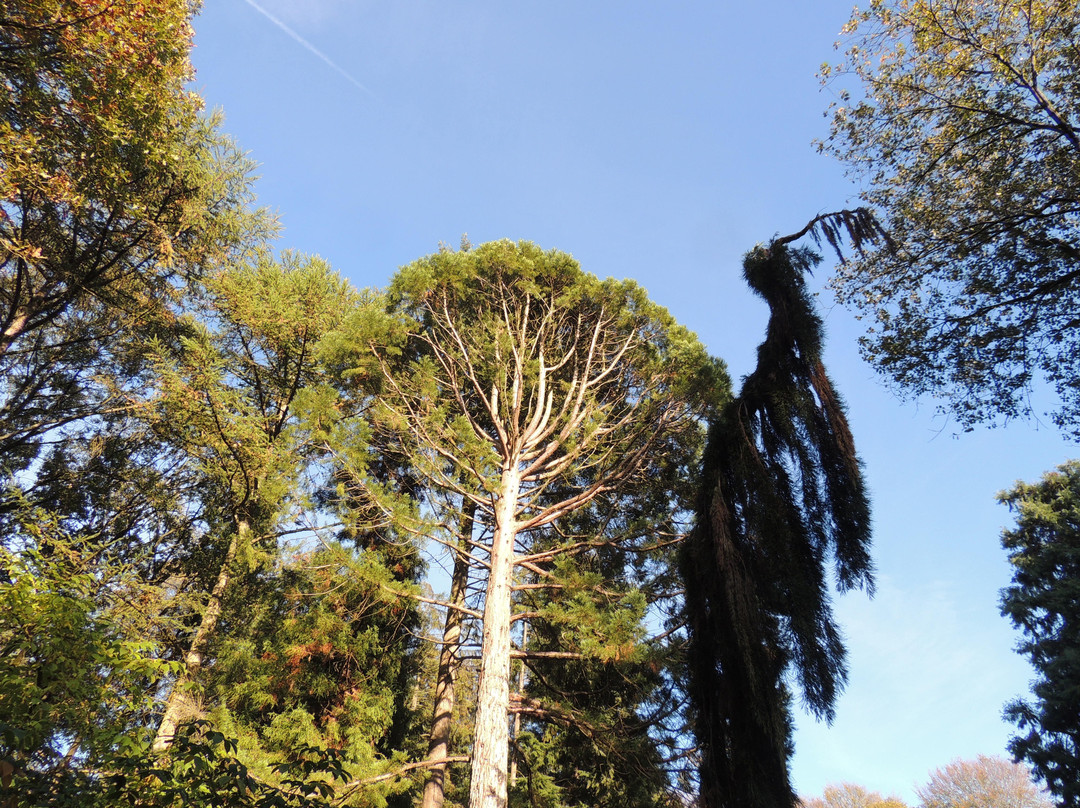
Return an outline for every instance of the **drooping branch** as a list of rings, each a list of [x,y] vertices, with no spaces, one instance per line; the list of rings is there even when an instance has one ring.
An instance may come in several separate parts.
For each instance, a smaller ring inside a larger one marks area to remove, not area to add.
[[[765,340],[758,348],[758,362],[736,398],[710,427],[695,528],[682,556],[689,635],[690,694],[695,708],[695,730],[701,749],[701,800],[706,808],[783,808],[794,804],[787,766],[791,750],[790,696],[784,672],[792,670],[810,710],[830,720],[835,699],[847,679],[843,645],[831,611],[826,563],[832,559],[840,589],[862,587],[872,592],[869,504],[844,409],[822,364],[822,327],[802,278],[819,258],[808,250],[789,250],[788,244],[808,234],[824,239],[840,254],[840,240],[845,233],[855,248],[887,237],[866,210],[820,215],[798,232],[752,250],[743,261],[746,282],[771,307]]]
[[[863,253],[867,246],[885,245],[892,250],[892,243],[887,232],[878,221],[869,208],[861,207],[851,210],[847,209],[818,215],[797,232],[786,236],[774,238],[771,243],[772,248],[782,247],[809,235],[819,247],[823,238],[833,250],[842,264],[845,260],[842,245],[845,238],[857,252]]]

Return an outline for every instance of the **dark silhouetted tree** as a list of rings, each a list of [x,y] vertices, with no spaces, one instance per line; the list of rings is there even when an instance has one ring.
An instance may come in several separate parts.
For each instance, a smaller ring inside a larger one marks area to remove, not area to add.
[[[788,670],[799,683],[806,704],[816,716],[832,720],[834,702],[846,678],[843,644],[831,611],[828,564],[831,560],[838,589],[873,588],[870,542],[870,508],[844,409],[822,363],[822,326],[806,288],[804,275],[820,258],[811,251],[787,246],[807,233],[824,238],[835,248],[845,233],[857,247],[882,235],[866,211],[845,212],[817,218],[801,232],[753,249],[743,261],[746,282],[771,307],[766,339],[759,347],[756,369],[744,379],[740,394],[710,427],[696,527],[684,550],[683,562],[689,630],[690,691],[701,758],[700,789],[702,804],[710,808],[779,808],[796,802],[789,781],[788,760],[792,751]]]
[[[1080,807],[1080,660],[1076,657],[1080,642],[1080,462],[1073,461],[1046,475],[1036,484],[1018,484],[999,498],[1017,513],[1017,527],[1003,533],[1003,542],[1014,569],[1013,584],[1002,592],[1002,612],[1025,634],[1017,649],[1029,658],[1038,675],[1032,686],[1034,700],[1016,700],[1006,707],[1006,716],[1016,724],[1019,731],[1008,747],[1018,760],[1026,760],[1064,808]]]

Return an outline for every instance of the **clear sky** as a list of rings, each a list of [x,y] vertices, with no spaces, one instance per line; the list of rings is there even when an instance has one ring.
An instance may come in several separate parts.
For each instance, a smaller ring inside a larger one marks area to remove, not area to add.
[[[414,0],[208,0],[196,22],[196,89],[226,113],[225,128],[259,164],[259,201],[281,214],[281,246],[322,255],[358,286],[383,286],[398,267],[468,235],[473,244],[508,236],[567,251],[596,275],[634,278],[724,359],[736,379],[749,372],[767,310],[744,289],[740,274],[741,255],[756,243],[797,230],[818,213],[853,205],[857,191],[832,159],[818,154],[812,142],[826,134],[830,91],[820,89],[815,75],[851,12],[848,0],[729,2]],[[858,322],[822,289],[831,267],[825,262],[814,279],[829,332],[828,367],[845,399],[873,496],[878,595],[845,595],[836,607],[848,638],[851,681],[830,728],[801,715],[792,770],[799,793],[812,797],[830,782],[851,781],[914,802],[914,788],[953,758],[1003,753],[1010,729],[1001,720],[1002,703],[1026,692],[1031,669],[1012,650],[1017,638],[998,612],[998,593],[1011,576],[998,537],[1011,518],[993,496],[1017,479],[1030,480],[1079,452],[1046,422],[963,434],[928,401],[902,401],[857,356]]]

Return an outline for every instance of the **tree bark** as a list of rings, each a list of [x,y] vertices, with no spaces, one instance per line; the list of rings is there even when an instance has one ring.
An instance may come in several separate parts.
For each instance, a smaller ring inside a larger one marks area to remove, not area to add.
[[[527,652],[529,623],[524,620],[522,628],[522,638],[520,647],[521,661],[518,673],[517,688],[517,699],[522,700],[524,696],[526,681],[525,655]],[[518,770],[518,761],[516,753],[510,760],[509,784],[511,788],[516,785]],[[520,731],[520,711],[515,711],[513,720],[512,741],[516,744]]]
[[[457,553],[455,559],[450,594],[450,606],[447,610],[438,669],[432,722],[429,740],[428,761],[444,760],[448,757],[453,711],[456,699],[455,678],[460,664],[458,654],[463,613],[454,607],[464,605],[470,565],[468,555],[470,551],[469,540],[472,536],[476,504],[466,499],[463,509]],[[447,763],[443,762],[431,766],[424,790],[421,808],[442,808],[445,795]]]
[[[484,624],[475,721],[469,804],[470,808],[504,808],[507,804],[507,772],[509,745],[508,709],[509,703],[511,602],[515,536],[517,531],[516,514],[521,484],[520,472],[516,458],[512,456],[503,466],[492,547],[484,613]]]
[[[159,752],[166,751],[172,744],[177,728],[186,714],[191,712],[190,686],[201,669],[205,653],[220,617],[224,596],[231,579],[232,569],[240,541],[247,538],[250,533],[250,522],[241,518],[226,550],[226,555],[197,629],[185,658],[185,669],[174,685],[166,702],[166,709],[152,746],[153,750]]]
[[[4,330],[2,336],[0,336],[0,356],[4,355],[15,341],[22,333],[30,316],[25,312],[18,312]]]

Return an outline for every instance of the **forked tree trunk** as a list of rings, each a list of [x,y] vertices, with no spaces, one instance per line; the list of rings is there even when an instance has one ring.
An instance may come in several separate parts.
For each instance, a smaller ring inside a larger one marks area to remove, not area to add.
[[[166,702],[166,709],[152,746],[154,751],[163,752],[171,746],[177,729],[182,720],[193,712],[190,686],[201,669],[207,647],[217,627],[225,594],[231,579],[232,569],[240,542],[247,539],[251,529],[248,521],[241,518],[231,539],[222,565],[197,629],[185,658],[185,670],[175,683]]]
[[[509,744],[508,710],[509,702],[511,601],[515,535],[517,531],[516,514],[521,483],[518,465],[515,457],[504,464],[497,507],[484,612],[484,622],[472,758],[469,808],[505,808],[507,801],[507,772]]]
[[[450,606],[447,610],[437,676],[432,724],[429,739],[428,761],[444,760],[448,756],[453,712],[456,698],[455,680],[460,662],[458,653],[463,615],[456,607],[464,606],[470,566],[468,555],[470,551],[469,540],[472,536],[476,505],[467,499],[463,509],[457,553],[455,559],[450,594]],[[442,808],[445,796],[447,763],[441,763],[430,767],[423,795],[421,808]]]

